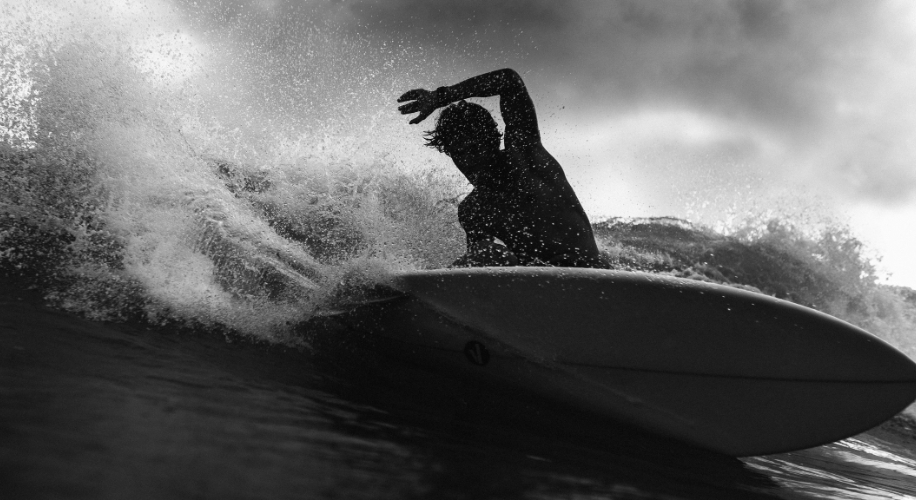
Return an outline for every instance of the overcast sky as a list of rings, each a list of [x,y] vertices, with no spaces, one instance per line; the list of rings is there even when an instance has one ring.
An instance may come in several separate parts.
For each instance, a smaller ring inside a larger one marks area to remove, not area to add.
[[[235,0],[216,3],[185,0],[163,0],[136,4],[111,3],[123,18],[135,18],[135,28],[166,30],[187,49],[200,55],[194,67],[203,72],[227,108],[244,106],[249,117],[259,114],[270,123],[336,123],[340,134],[354,133],[353,123],[373,123],[373,138],[393,155],[425,162],[447,162],[421,146],[421,135],[432,123],[412,127],[396,112],[396,96],[412,87],[433,88],[490,70],[510,66],[523,75],[537,107],[545,146],[558,158],[591,217],[676,215],[709,223],[752,210],[793,212],[848,221],[856,234],[884,257],[884,268],[894,274],[891,282],[916,287],[916,266],[911,256],[916,245],[916,28],[916,1],[766,0],[574,1],[294,0]]]

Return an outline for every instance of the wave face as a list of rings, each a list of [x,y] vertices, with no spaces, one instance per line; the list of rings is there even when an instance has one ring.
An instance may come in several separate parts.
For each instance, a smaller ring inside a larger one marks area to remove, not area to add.
[[[406,48],[373,48],[371,44],[308,25],[310,47],[284,47],[311,76],[289,75],[290,60],[263,60],[232,40],[239,32],[269,32],[273,38],[256,42],[282,44],[283,31],[272,32],[256,22],[227,18],[219,30],[207,32],[215,42],[207,51],[189,48],[180,35],[137,35],[138,24],[113,27],[104,16],[58,11],[46,6],[4,11],[6,37],[0,44],[4,120],[0,128],[0,270],[37,290],[54,306],[100,320],[131,320],[230,330],[262,340],[294,343],[291,325],[303,322],[319,308],[382,279],[393,270],[443,268],[464,252],[464,235],[457,223],[457,203],[470,189],[454,171],[421,160],[403,161],[396,133],[386,144],[387,124],[363,98],[372,92],[383,94],[385,107],[404,86],[396,79],[405,67],[374,75],[347,58],[351,53],[380,61]],[[811,306],[867,328],[916,358],[913,335],[916,324],[916,291],[880,286],[860,243],[844,227],[812,230],[785,219],[752,220],[722,233],[678,219],[608,220],[594,224],[608,267],[662,273],[741,286]],[[333,116],[351,108],[365,110],[350,121]]]

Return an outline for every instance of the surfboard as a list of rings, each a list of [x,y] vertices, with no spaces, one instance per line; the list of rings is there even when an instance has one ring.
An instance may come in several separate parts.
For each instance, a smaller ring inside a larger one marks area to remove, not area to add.
[[[764,455],[803,449],[839,440],[870,429],[895,415],[916,399],[916,364],[901,352],[860,328],[823,313],[765,295],[731,287],[653,274],[591,269],[510,267],[414,271],[394,275],[386,285],[391,291],[336,312],[368,338],[387,341],[393,356],[436,370],[523,389],[544,398],[706,449],[732,456]]]

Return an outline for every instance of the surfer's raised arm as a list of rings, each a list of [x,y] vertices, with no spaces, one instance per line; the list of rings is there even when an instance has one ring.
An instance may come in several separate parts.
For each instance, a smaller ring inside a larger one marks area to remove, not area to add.
[[[434,91],[419,89],[410,90],[399,97],[398,102],[413,101],[398,107],[402,114],[420,113],[409,122],[413,124],[420,123],[438,108],[472,97],[500,97],[500,111],[505,124],[505,149],[518,149],[540,144],[540,138],[535,109],[521,76],[512,69],[502,69],[473,77],[451,86],[440,87]]]
[[[559,163],[544,147],[541,141],[534,105],[519,74],[511,69],[502,69],[473,77],[451,86],[441,87],[435,90],[415,89],[404,93],[398,100],[401,114],[418,114],[410,120],[411,124],[420,123],[438,109],[443,108],[435,120],[435,127],[425,134],[426,145],[448,156],[474,188],[458,205],[458,219],[467,236],[467,253],[452,264],[458,266],[552,265],[583,267],[600,265],[599,254],[589,221]],[[491,113],[484,106],[464,100],[471,97],[490,97],[499,96],[501,113],[505,126],[505,139]]]

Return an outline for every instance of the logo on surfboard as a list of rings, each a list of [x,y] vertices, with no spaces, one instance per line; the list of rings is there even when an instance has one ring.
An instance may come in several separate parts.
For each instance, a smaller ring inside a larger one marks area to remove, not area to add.
[[[469,361],[474,364],[480,366],[485,366],[489,361],[490,355],[486,347],[481,343],[474,341],[468,341],[464,348],[464,352]]]

